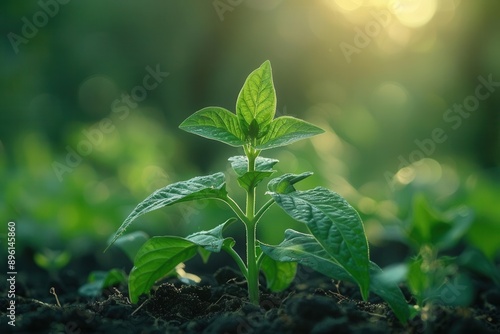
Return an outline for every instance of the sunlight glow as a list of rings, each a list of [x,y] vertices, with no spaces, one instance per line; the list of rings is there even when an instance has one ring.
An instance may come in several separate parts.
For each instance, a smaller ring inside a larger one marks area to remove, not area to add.
[[[411,32],[410,28],[404,26],[398,25],[391,25],[387,30],[388,35],[393,42],[400,46],[406,46],[410,41],[412,35]]]
[[[408,101],[408,94],[407,90],[403,86],[403,85],[397,82],[382,82],[377,88],[374,93],[374,97],[382,101],[386,101],[392,105],[397,106],[404,106]]]
[[[333,1],[337,7],[343,11],[352,11],[362,6],[364,2],[363,0],[335,0]]]
[[[420,27],[428,23],[434,16],[436,12],[437,8],[437,4],[436,0],[396,0],[391,3],[390,7],[397,18],[404,26],[415,28]]]
[[[448,168],[446,170],[449,175],[448,179],[443,181],[443,166],[435,160],[430,158],[424,158],[408,166],[402,168],[396,173],[395,178],[400,184],[405,185],[413,182],[414,183],[422,185],[435,185],[439,182],[445,182],[448,188],[453,192],[457,189],[457,177],[452,169]]]

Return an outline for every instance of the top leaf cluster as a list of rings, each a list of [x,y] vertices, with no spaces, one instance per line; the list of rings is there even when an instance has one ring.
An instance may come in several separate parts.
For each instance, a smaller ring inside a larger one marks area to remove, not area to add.
[[[285,116],[274,118],[276,107],[276,95],[272,77],[271,63],[267,61],[249,75],[238,96],[236,104],[236,115],[223,107],[207,107],[200,110],[186,119],[179,127],[185,131],[228,144],[235,147],[242,146],[247,148],[251,147],[256,150],[264,150],[286,145],[302,139],[316,135],[325,131],[307,122],[293,117]]]

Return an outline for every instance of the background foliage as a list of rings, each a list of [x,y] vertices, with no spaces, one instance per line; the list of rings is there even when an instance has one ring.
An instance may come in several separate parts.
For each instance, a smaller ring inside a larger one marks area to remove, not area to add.
[[[205,106],[218,105],[234,111],[234,102],[247,74],[267,59],[271,59],[278,101],[276,116],[295,115],[326,129],[327,133],[284,149],[271,150],[267,155],[282,161],[275,167],[281,172],[315,171],[315,175],[303,183],[304,188],[320,184],[342,194],[362,214],[374,257],[389,241],[400,248],[405,235],[401,230],[412,218],[414,195],[423,194],[432,206],[443,211],[460,205],[473,209],[475,220],[463,240],[480,248],[491,258],[498,254],[500,179],[500,91],[494,91],[467,116],[451,123],[444,118],[449,109],[473,96],[482,76],[500,82],[500,3],[493,1],[428,0],[424,1],[350,0],[298,1],[263,0],[178,2],[168,1],[93,1],[41,2],[58,4],[32,37],[22,33],[27,21],[42,23],[44,9],[37,1],[4,1],[0,6],[1,43],[0,138],[0,222],[16,221],[19,248],[67,250],[74,255],[104,249],[105,242],[132,209],[154,189],[201,174],[225,171],[232,176],[227,158],[240,153],[219,143],[201,140],[176,128],[184,118]],[[135,228],[158,234],[185,235],[214,226],[230,214],[216,203],[199,202],[194,208],[183,205],[143,216]],[[77,150],[88,133],[108,117],[113,126],[81,161],[58,179],[53,162],[64,164],[70,147]],[[290,221],[274,207],[260,227],[261,240],[279,244],[286,225],[298,230],[303,227]],[[124,97],[133,95],[151,69],[158,67],[169,74],[123,117]],[[435,129],[442,129],[447,139],[423,149],[415,143],[429,142]],[[374,260],[382,265],[406,256],[395,251],[393,256]],[[23,43],[12,43],[12,33],[24,38]],[[228,191],[237,190],[235,178],[229,181]]]

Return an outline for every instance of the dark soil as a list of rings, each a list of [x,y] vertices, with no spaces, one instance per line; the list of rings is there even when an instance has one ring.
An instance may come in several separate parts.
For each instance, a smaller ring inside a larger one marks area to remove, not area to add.
[[[296,280],[290,288],[280,293],[271,293],[265,289],[265,283],[261,282],[261,301],[259,307],[248,302],[245,282],[242,277],[231,268],[224,267],[211,276],[203,276],[200,285],[185,285],[176,279],[167,280],[153,291],[150,298],[142,296],[138,304],[130,305],[125,285],[106,289],[100,297],[92,299],[80,296],[77,291],[87,278],[73,269],[62,270],[56,278],[49,279],[43,271],[34,269],[29,276],[19,278],[16,285],[16,327],[9,326],[5,311],[8,305],[7,293],[2,290],[0,300],[0,333],[121,333],[270,333],[475,333],[500,333],[500,291],[487,281],[477,279],[478,292],[473,306],[460,308],[436,305],[426,314],[414,317],[407,325],[400,324],[386,304],[375,295],[371,295],[369,302],[362,302],[356,287],[342,282],[337,282],[300,267]],[[48,292],[53,285],[62,307],[57,306],[56,298]],[[78,264],[73,264],[73,268],[79,268]]]

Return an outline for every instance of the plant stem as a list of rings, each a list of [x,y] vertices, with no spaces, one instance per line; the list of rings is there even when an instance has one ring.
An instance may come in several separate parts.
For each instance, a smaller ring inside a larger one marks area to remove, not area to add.
[[[257,306],[259,303],[259,271],[257,265],[255,250],[255,224],[251,224],[247,226],[247,265],[248,275],[247,279],[248,283],[248,292],[250,301]]]
[[[243,261],[237,252],[231,247],[224,247],[224,249],[233,259],[237,264],[240,270],[247,280],[248,280],[248,272],[246,267]]]
[[[226,196],[226,198],[222,201],[228,204],[228,205],[242,222],[246,225],[248,224],[248,220],[246,216],[243,212],[239,206],[230,196]]]
[[[255,188],[251,187],[247,192],[246,205],[246,215],[248,222],[246,225],[247,260],[248,278],[247,276],[249,298],[252,303],[258,305],[259,303],[259,271],[257,266],[256,253],[256,222],[254,218],[255,210]],[[246,150],[248,161],[248,171],[251,172],[255,170],[255,161],[258,154],[257,152],[250,148],[247,152]]]

